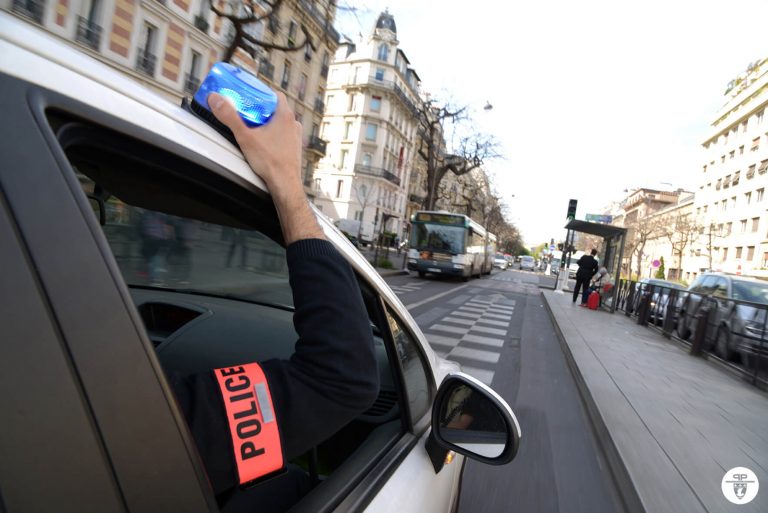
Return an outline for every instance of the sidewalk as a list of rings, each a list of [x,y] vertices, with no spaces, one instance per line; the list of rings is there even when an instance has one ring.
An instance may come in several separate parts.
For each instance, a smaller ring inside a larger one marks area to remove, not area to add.
[[[628,511],[663,512],[725,512],[768,512],[768,396],[704,359],[690,356],[679,346],[655,331],[638,325],[622,314],[588,310],[571,304],[571,295],[544,290],[542,294],[560,337],[562,346],[594,426],[598,441],[604,449],[617,483],[625,498]],[[756,498],[748,505],[735,505],[726,500],[720,488],[725,471],[738,466],[750,468],[757,475],[761,488]]]

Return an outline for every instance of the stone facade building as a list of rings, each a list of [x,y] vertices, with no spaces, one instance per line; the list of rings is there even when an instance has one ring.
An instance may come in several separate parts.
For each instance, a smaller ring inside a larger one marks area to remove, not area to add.
[[[390,232],[401,238],[407,237],[408,220],[406,207],[411,193],[409,187],[415,159],[420,96],[420,79],[399,44],[394,18],[385,11],[378,18],[370,34],[356,44],[349,42],[341,44],[331,65],[325,100],[326,106],[320,136],[328,142],[327,153],[320,162],[314,176],[315,203],[328,217],[360,222],[362,233]]]

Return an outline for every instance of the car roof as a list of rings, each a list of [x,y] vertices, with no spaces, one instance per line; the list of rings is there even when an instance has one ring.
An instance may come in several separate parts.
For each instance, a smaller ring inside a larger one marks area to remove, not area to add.
[[[158,93],[142,85],[135,79],[85,53],[71,42],[23,21],[8,13],[0,11],[0,72],[13,76],[88,104],[97,109],[107,112],[103,106],[110,106],[108,114],[125,122],[154,132],[178,145],[218,163],[222,167],[265,190],[265,185],[250,169],[237,148],[205,123]],[[87,91],[87,100],[83,98],[83,91]]]

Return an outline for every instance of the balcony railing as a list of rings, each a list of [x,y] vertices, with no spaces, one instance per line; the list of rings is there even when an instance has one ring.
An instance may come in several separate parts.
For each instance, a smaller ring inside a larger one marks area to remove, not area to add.
[[[86,18],[78,15],[76,35],[75,37],[77,41],[86,45],[93,49],[98,50],[102,31],[101,26]]]
[[[152,77],[154,74],[156,63],[156,56],[147,50],[145,49],[139,49],[137,56],[136,65],[136,69],[141,72]]]
[[[317,98],[315,101],[314,105],[314,109],[316,113],[323,114],[324,112],[324,107],[325,109],[324,103],[321,98]]]
[[[421,196],[416,194],[410,194],[409,197],[409,201],[419,204],[423,204],[426,198],[425,196]]]
[[[204,16],[198,15],[194,18],[194,26],[203,32],[207,32],[209,27],[209,24],[207,20],[203,17]]]
[[[315,151],[323,156],[327,155],[326,154],[327,142],[324,140],[316,136],[311,136],[309,141],[308,148]]]
[[[395,185],[400,186],[400,178],[395,175],[387,170],[380,168],[368,166],[360,165],[355,165],[355,172],[358,174],[382,178],[389,181]]]
[[[39,24],[42,24],[45,7],[45,0],[13,0],[12,9],[13,11],[34,21]]]
[[[316,7],[315,3],[305,0],[301,0],[300,5],[303,11],[311,15],[314,20],[326,33],[332,41],[339,41],[339,33],[333,28],[332,23],[325,14]]]
[[[198,90],[200,84],[200,80],[196,77],[186,72],[185,76],[184,87],[184,91],[193,94]]]
[[[274,65],[267,61],[262,61],[259,66],[258,73],[268,79],[273,81],[274,73],[274,69],[275,69]]]

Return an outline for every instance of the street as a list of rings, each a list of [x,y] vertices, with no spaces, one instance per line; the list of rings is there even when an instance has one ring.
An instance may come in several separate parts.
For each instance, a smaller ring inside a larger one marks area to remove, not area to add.
[[[491,276],[466,282],[429,276],[425,279],[404,275],[385,278],[409,310],[438,354],[461,364],[464,371],[491,385],[512,407],[521,426],[522,438],[520,451],[513,462],[505,466],[495,467],[468,461],[464,474],[459,511],[464,513],[517,511],[525,512],[618,512],[623,508],[610,474],[599,450],[573,378],[566,364],[551,321],[544,308],[538,287],[540,283],[551,286],[555,279],[543,275],[511,270],[501,271],[495,269]]]

